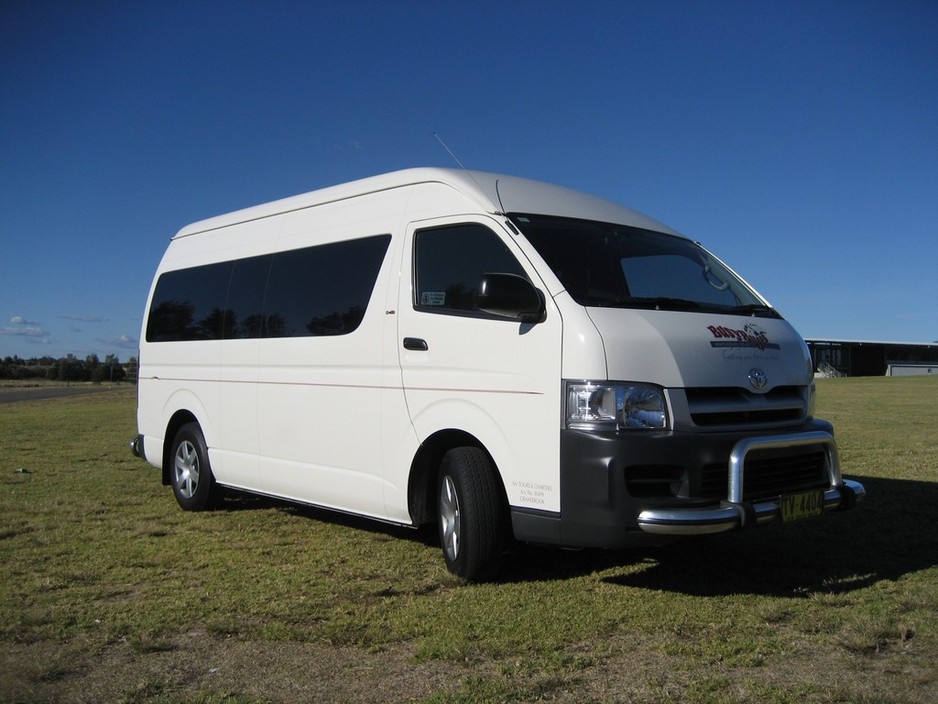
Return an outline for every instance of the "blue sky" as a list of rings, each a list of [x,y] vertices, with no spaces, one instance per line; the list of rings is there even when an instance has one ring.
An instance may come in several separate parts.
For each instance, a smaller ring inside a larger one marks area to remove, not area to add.
[[[189,222],[254,204],[381,172],[419,165],[455,165],[434,137],[438,132],[467,167],[537,178],[592,192],[647,213],[712,248],[761,292],[807,337],[928,342],[938,340],[938,7],[934,0],[879,2],[818,1],[603,2],[318,2],[0,0],[0,356],[134,355],[151,276],[170,237]]]

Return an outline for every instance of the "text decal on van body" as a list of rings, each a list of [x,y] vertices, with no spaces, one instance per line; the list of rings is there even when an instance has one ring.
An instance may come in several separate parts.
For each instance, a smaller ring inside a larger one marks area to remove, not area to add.
[[[780,349],[779,344],[771,343],[765,332],[753,324],[746,324],[742,330],[731,329],[724,326],[717,326],[711,325],[706,327],[715,338],[709,342],[713,348],[738,347],[755,348],[761,350],[771,349],[776,350]]]
[[[548,499],[552,498],[553,490],[553,486],[549,484],[543,484],[526,481],[512,481],[511,484],[514,490],[519,493],[520,503],[531,505],[539,506],[544,506]]]

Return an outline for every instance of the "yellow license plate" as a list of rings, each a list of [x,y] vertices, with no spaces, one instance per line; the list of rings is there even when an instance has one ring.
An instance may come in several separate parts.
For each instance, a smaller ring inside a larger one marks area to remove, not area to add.
[[[817,490],[786,495],[781,498],[780,506],[781,518],[783,522],[787,522],[820,516],[823,510],[824,496],[823,490]]]

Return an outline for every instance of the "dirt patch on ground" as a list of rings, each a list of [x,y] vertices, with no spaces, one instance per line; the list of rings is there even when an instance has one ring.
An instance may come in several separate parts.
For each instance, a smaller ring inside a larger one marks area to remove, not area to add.
[[[199,701],[272,702],[280,704],[356,702],[364,704],[392,704],[419,701],[436,694],[460,699],[492,679],[516,694],[505,701],[548,701],[569,704],[588,702],[702,701],[718,693],[729,701],[760,702],[767,692],[786,691],[803,701],[859,701],[904,703],[938,701],[938,680],[935,669],[894,658],[853,656],[840,652],[793,652],[757,667],[725,667],[716,662],[704,670],[690,667],[683,658],[643,650],[640,642],[619,643],[614,653],[585,667],[558,673],[514,667],[513,658],[467,662],[417,661],[410,646],[402,644],[374,650],[317,643],[257,642],[213,638],[198,630],[168,642],[138,643],[119,642],[97,647],[74,643],[58,647],[47,643],[0,644],[0,701],[18,704],[124,702],[128,704]],[[584,655],[593,648],[583,643]]]
[[[193,632],[175,640],[136,646],[123,642],[111,644],[92,654],[79,645],[53,646],[46,644],[0,644],[0,700],[10,702],[67,702],[95,704],[102,702],[144,702],[163,697],[185,701],[208,692],[218,699],[225,697],[260,698],[284,704],[296,702],[409,702],[441,691],[457,689],[467,669],[447,662],[418,662],[404,645],[372,652],[354,648],[311,643],[246,642],[233,639],[215,639]]]

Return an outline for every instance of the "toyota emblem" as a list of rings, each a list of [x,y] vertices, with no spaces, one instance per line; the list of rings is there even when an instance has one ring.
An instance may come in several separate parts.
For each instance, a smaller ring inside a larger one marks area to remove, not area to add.
[[[749,373],[748,379],[752,387],[758,390],[765,389],[767,382],[767,378],[766,374],[762,369],[756,368],[752,368]]]

